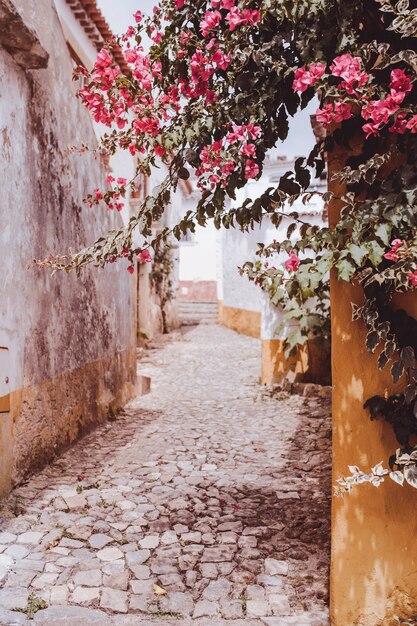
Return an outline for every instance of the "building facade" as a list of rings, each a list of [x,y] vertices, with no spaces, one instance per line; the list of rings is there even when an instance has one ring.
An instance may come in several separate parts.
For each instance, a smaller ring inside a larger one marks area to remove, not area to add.
[[[2,181],[0,244],[2,248],[0,322],[0,492],[5,493],[29,472],[51,460],[54,455],[126,402],[134,394],[136,375],[136,281],[121,263],[105,269],[87,268],[80,277],[28,267],[33,260],[78,249],[93,242],[98,235],[121,224],[121,217],[99,208],[87,208],[82,199],[94,188],[104,186],[109,164],[99,156],[92,153],[79,155],[72,146],[96,145],[96,134],[88,114],[76,97],[77,85],[71,81],[74,62],[88,51],[92,58],[104,40],[105,23],[98,14],[90,14],[85,7],[93,8],[94,2],[79,3],[45,0],[29,3],[22,0],[0,0],[0,131],[2,138],[0,149]]]

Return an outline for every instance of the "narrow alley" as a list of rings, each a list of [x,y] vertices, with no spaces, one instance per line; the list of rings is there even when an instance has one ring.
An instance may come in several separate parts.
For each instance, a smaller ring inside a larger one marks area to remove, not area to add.
[[[258,385],[260,342],[215,325],[201,325],[161,338],[140,360],[140,373],[152,376],[152,393],[137,398],[109,422],[90,434],[1,502],[0,547],[0,624],[84,625],[133,625],[260,626],[327,626],[330,504],[330,407],[326,399],[272,393]]]

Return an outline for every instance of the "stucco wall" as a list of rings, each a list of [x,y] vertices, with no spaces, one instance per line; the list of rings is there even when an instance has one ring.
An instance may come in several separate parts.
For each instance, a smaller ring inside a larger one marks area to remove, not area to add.
[[[90,209],[81,202],[87,193],[104,182],[104,170],[100,157],[70,153],[70,148],[83,142],[94,145],[95,137],[88,114],[75,97],[75,87],[72,81],[72,66],[58,18],[50,0],[38,0],[35,4],[20,0],[13,3],[22,16],[24,23],[34,30],[49,57],[48,68],[32,71],[19,67],[9,53],[0,47],[0,164],[3,180],[0,207],[0,244],[2,249],[0,315],[0,346],[8,347],[8,375],[11,398],[11,412],[0,416],[0,456],[3,468],[0,491],[5,491],[33,467],[41,464],[98,420],[105,419],[110,405],[115,409],[133,393],[135,378],[135,335],[134,314],[135,280],[126,270],[126,264],[121,263],[105,270],[89,269],[79,278],[26,267],[33,259],[78,248],[93,241],[98,234],[120,224],[120,217],[99,208]]]
[[[417,491],[406,483],[402,488],[388,478],[378,489],[369,484],[357,486],[349,495],[333,498],[332,513],[331,612],[331,626],[393,626],[395,614],[406,619],[416,614],[417,580],[417,522],[416,517]],[[371,355],[365,349],[366,329],[361,321],[352,322],[352,303],[363,305],[363,291],[358,285],[336,280],[334,273],[331,281],[332,326],[333,412],[333,481],[349,474],[348,465],[357,465],[366,472],[380,461],[388,468],[388,458],[399,446],[391,425],[382,419],[371,421],[368,411],[363,408],[365,401],[375,395],[388,396],[402,391],[406,384],[405,378],[394,386],[388,366],[385,370],[378,370],[378,354]],[[329,167],[332,193],[341,198],[347,189],[332,178],[331,174],[345,166],[349,153],[345,147],[331,152]],[[412,317],[417,318],[417,300],[414,292],[396,295],[393,300],[393,309],[405,309]],[[333,227],[339,219],[342,202],[334,200],[329,205],[329,220]],[[352,140],[352,152],[361,148],[360,143]]]

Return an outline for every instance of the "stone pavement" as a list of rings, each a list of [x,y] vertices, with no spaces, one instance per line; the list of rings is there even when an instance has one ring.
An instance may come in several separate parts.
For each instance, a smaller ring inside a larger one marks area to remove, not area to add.
[[[327,626],[329,543],[330,449],[329,405],[321,399],[282,395],[275,398],[258,386],[260,342],[215,325],[197,327],[167,339],[146,353],[140,364],[141,373],[152,376],[153,393],[136,399],[112,421],[94,431],[1,503],[0,544],[0,623],[72,626],[148,625],[153,626]]]

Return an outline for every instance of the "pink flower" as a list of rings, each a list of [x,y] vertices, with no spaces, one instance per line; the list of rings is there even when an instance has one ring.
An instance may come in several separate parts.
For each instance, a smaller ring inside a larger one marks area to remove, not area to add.
[[[311,78],[309,72],[305,70],[305,66],[301,67],[303,68],[298,68],[295,72],[294,76],[294,80],[292,86],[293,90],[303,92],[310,86],[310,82]]]
[[[410,281],[413,287],[416,287],[417,285],[417,269],[416,271],[408,273],[408,278]]]
[[[316,118],[318,123],[322,125],[325,129],[333,120],[333,104],[330,103],[325,105],[323,109],[317,109],[316,114]]]
[[[217,11],[206,11],[204,18],[200,23],[200,29],[204,37],[207,37],[210,31],[214,29],[218,26],[220,22],[222,17],[220,12],[216,10]]]
[[[395,69],[391,71],[390,80],[390,89],[395,92],[399,92],[404,94],[408,94],[412,90],[411,75],[406,73],[406,71],[401,69]]]
[[[222,69],[223,71],[227,70],[228,67],[230,63],[231,55],[222,53],[218,48],[214,53],[212,57],[212,61],[216,64],[218,68]]]
[[[125,178],[120,177],[116,179],[118,180],[116,181],[118,186],[125,186],[127,183],[127,179]]]
[[[131,265],[127,267],[127,271],[131,274],[133,274],[135,270],[134,266],[132,265]]]
[[[284,263],[285,267],[288,272],[296,272],[300,264],[300,261],[297,255],[293,250],[289,255],[289,259]]]
[[[236,27],[242,24],[242,15],[238,7],[233,6],[229,12],[227,18],[226,18],[229,24],[229,30],[232,31],[236,29]]]
[[[175,6],[177,10],[180,10],[185,4],[185,0],[175,0]]]
[[[343,102],[341,99],[340,101],[336,102],[335,105],[333,118],[336,123],[339,123],[352,117],[352,108],[351,104]]]
[[[379,136],[380,124],[376,124],[368,123],[363,125],[362,129],[365,134],[366,134],[366,138],[370,138],[368,137],[372,135]]]
[[[113,176],[109,175],[108,177],[107,175],[106,182],[109,184],[113,183],[115,180],[115,178]]]
[[[133,16],[136,22],[136,23],[140,24],[143,19],[143,14],[142,12],[138,10]]]
[[[414,115],[407,123],[407,129],[413,134],[417,133],[417,115]]]
[[[404,134],[406,132],[407,126],[407,121],[405,118],[405,113],[399,113],[395,119],[392,125],[389,129],[389,132],[394,133],[400,134]]]
[[[162,146],[157,143],[155,143],[153,147],[154,151],[157,156],[161,158],[162,157],[166,154],[166,149]]]
[[[229,30],[231,31],[235,30],[237,26],[241,25],[248,24],[252,26],[260,21],[260,10],[254,10],[246,9],[242,11],[237,7],[233,5],[230,10],[226,18],[229,24]]]
[[[250,159],[248,159],[245,165],[245,169],[244,173],[246,180],[254,178],[259,174],[259,167],[256,162]]]
[[[390,251],[384,254],[384,258],[391,261],[396,262],[399,260],[399,255],[394,251]]]
[[[251,139],[255,139],[258,138],[261,132],[261,128],[259,126],[255,126],[254,123],[249,123],[246,128],[248,135]]]
[[[142,250],[138,255],[139,261],[141,264],[146,263],[148,263],[152,261],[152,257],[150,253],[149,249],[144,249],[146,250]]]
[[[256,149],[254,144],[249,144],[245,143],[244,145],[243,143],[241,150],[240,149],[240,154],[245,155],[243,156],[254,157],[256,154]]]
[[[310,85],[313,86],[317,80],[323,76],[326,70],[326,64],[324,63],[315,63],[317,64],[312,63],[309,68],[310,80]]]
[[[404,240],[398,239],[399,238],[395,239],[391,242],[391,250],[384,254],[384,258],[391,261],[396,262],[399,260],[399,256],[398,251],[404,244]]]
[[[295,71],[293,84],[292,86],[294,91],[298,91],[302,92],[306,90],[309,86],[314,86],[318,79],[322,77],[325,72],[326,68],[326,64],[322,63],[312,63],[310,66],[308,72],[304,66],[299,68]]]
[[[340,86],[345,89],[348,94],[352,95],[356,95],[356,90],[359,88],[364,86],[369,80],[369,75],[365,72],[361,70],[361,61],[360,57],[353,57],[348,53],[335,58],[330,68],[333,75],[342,78],[342,82]]]
[[[232,9],[235,5],[234,0],[212,0],[212,4],[213,8],[222,8],[228,10]]]

